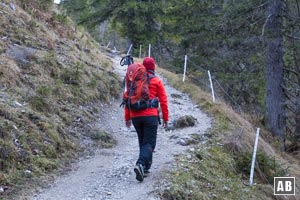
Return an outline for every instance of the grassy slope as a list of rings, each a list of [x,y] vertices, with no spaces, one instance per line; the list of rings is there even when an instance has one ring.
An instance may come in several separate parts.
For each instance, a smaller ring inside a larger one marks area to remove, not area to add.
[[[96,120],[101,112],[100,102],[107,103],[110,99],[119,95],[120,87],[120,81],[111,71],[111,63],[99,49],[98,45],[88,34],[73,27],[71,20],[53,11],[53,7],[43,11],[39,10],[35,1],[28,2],[25,7],[26,11],[17,5],[15,12],[9,7],[9,1],[1,1],[0,10],[0,131],[0,187],[6,191],[1,193],[0,198],[9,198],[21,188],[25,188],[38,177],[43,176],[65,165],[70,158],[74,158],[84,145],[83,140],[90,144],[99,144],[103,146],[109,146],[114,141],[100,130],[96,130],[85,125]],[[88,142],[92,138],[98,141]]]
[[[161,196],[165,199],[174,199],[178,200],[183,199],[226,199],[230,200],[235,199],[295,199],[299,198],[299,191],[296,190],[297,197],[291,196],[279,196],[275,197],[273,194],[273,176],[292,176],[296,177],[296,186],[298,189],[300,184],[299,180],[300,170],[299,161],[284,153],[280,153],[276,147],[276,140],[268,136],[271,134],[261,128],[261,136],[259,140],[256,166],[255,171],[254,182],[256,183],[253,187],[249,187],[249,178],[253,147],[255,138],[256,128],[243,117],[236,113],[227,105],[220,102],[212,103],[211,96],[203,91],[188,80],[183,84],[180,77],[164,70],[160,69],[161,73],[168,79],[170,84],[186,93],[204,110],[215,119],[212,127],[207,134],[209,139],[207,143],[196,145],[190,153],[193,156],[187,160],[187,156],[178,157],[178,166],[179,170],[166,176],[170,182],[170,185],[161,191]]]

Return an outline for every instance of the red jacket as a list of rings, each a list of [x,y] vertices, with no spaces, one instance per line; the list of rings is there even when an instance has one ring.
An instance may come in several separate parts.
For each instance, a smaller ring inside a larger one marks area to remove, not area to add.
[[[166,92],[162,81],[157,77],[156,76],[152,78],[151,77],[149,87],[150,99],[157,97],[160,103],[160,105],[162,112],[162,117],[164,121],[168,121],[169,118],[168,113],[168,105]],[[125,107],[125,121],[131,120],[131,119],[135,117],[148,116],[158,116],[158,108],[148,108],[143,110],[137,111],[132,111]]]

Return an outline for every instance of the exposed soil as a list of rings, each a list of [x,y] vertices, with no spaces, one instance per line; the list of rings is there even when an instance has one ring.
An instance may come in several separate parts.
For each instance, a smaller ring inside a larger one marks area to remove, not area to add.
[[[163,178],[166,171],[174,170],[174,156],[185,153],[187,149],[191,149],[193,147],[188,145],[193,135],[203,135],[211,125],[211,119],[204,113],[190,100],[188,96],[169,86],[166,80],[161,77],[164,82],[168,96],[170,119],[170,127],[173,122],[182,116],[189,115],[197,119],[197,123],[193,127],[177,128],[168,131],[159,126],[156,150],[153,156],[153,163],[150,176],[145,178],[142,183],[137,181],[133,170],[138,154],[138,143],[137,136],[133,127],[129,129],[125,127],[123,116],[123,109],[119,107],[121,100],[117,99],[109,105],[104,108],[105,110],[99,120],[98,128],[109,132],[117,141],[117,145],[111,149],[97,149],[93,157],[83,158],[73,166],[75,168],[65,175],[59,178],[48,188],[41,189],[32,199],[37,200],[55,200],[59,199],[70,200],[108,200],[113,199],[136,200],[145,199],[149,200],[154,199],[160,199],[156,192],[162,185],[157,183]],[[115,56],[114,60],[115,72],[124,78],[125,68],[119,65],[120,57]]]

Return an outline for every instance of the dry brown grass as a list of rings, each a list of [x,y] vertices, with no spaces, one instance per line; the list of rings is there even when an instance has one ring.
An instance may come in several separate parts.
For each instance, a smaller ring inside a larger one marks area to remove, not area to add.
[[[0,66],[0,83],[2,86],[3,87],[9,87],[16,86],[19,82],[20,84],[20,73],[21,71],[17,64],[13,61],[9,59],[4,55],[0,55],[0,61],[1,59]]]

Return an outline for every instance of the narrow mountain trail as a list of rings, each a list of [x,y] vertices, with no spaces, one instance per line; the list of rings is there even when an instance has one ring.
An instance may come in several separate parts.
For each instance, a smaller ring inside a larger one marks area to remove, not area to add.
[[[207,129],[211,127],[211,119],[196,106],[192,102],[187,95],[184,94],[168,85],[167,81],[163,79],[168,96],[170,120],[170,124],[175,120],[184,115],[190,115],[197,119],[197,124],[192,127],[185,128],[166,131],[160,126],[158,131],[157,144],[153,157],[153,164],[150,176],[145,178],[142,184],[135,179],[135,174],[133,170],[138,154],[138,145],[137,136],[133,126],[129,129],[125,127],[123,116],[123,108],[119,107],[121,100],[117,99],[109,105],[102,107],[105,111],[99,120],[99,128],[108,132],[117,140],[117,145],[111,149],[98,149],[93,157],[83,159],[76,163],[72,171],[56,180],[51,187],[43,190],[33,196],[32,199],[37,200],[106,200],[122,199],[120,200],[160,199],[155,192],[159,187],[157,183],[161,180],[165,171],[174,169],[174,156],[185,153],[186,150],[193,147],[186,145],[184,141],[193,134],[204,134]],[[126,68],[119,65],[120,57],[113,58],[115,71],[122,78],[124,77]]]

